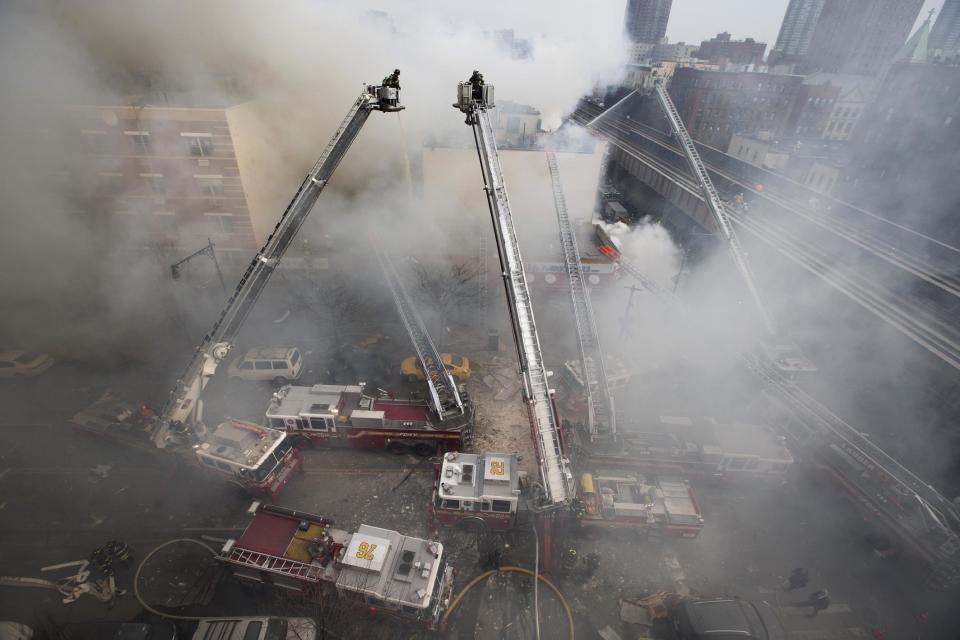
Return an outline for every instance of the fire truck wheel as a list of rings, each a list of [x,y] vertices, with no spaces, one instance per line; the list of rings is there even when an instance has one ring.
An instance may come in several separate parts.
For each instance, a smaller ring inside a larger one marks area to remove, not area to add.
[[[312,441],[308,438],[304,436],[296,436],[291,439],[291,443],[295,448],[303,450],[312,448]]]
[[[386,446],[387,450],[395,454],[403,454],[408,452],[408,448],[406,444],[402,442],[398,441],[391,441]]]
[[[428,457],[433,455],[436,451],[435,447],[429,444],[425,443],[417,443],[413,448],[413,452],[420,457]]]
[[[471,534],[481,534],[487,532],[487,524],[482,519],[471,517],[470,518],[466,518],[458,522],[456,526],[461,531]]]

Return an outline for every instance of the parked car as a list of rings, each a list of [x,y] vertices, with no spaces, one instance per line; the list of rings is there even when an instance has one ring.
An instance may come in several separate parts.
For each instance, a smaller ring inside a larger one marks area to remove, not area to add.
[[[58,637],[64,640],[174,640],[178,637],[176,628],[171,622],[156,622],[148,623],[132,622],[128,623],[112,622],[79,622],[64,625]]]
[[[317,627],[314,621],[308,618],[252,617],[230,617],[228,618],[208,618],[200,620],[199,625],[193,636],[193,640],[317,640]]]
[[[29,351],[17,350],[0,351],[0,378],[19,378],[34,377],[42,374],[54,364],[54,360],[50,355]]]
[[[765,602],[754,603],[748,600],[740,598],[695,599],[687,598],[674,605],[670,613],[672,631],[676,640],[785,640],[786,633],[779,618],[771,606]]]
[[[298,379],[303,371],[303,359],[298,348],[251,348],[243,355],[233,360],[228,369],[228,377],[233,378],[254,381],[271,381],[279,385]]]
[[[469,359],[465,357],[448,353],[441,353],[440,357],[447,371],[452,374],[455,379],[459,381],[464,381],[470,377],[472,373]],[[410,356],[403,360],[401,364],[401,373],[409,382],[424,381],[425,377],[417,356]]]

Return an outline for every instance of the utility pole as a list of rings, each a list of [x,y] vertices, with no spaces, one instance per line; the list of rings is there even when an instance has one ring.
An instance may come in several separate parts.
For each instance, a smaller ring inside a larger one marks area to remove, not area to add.
[[[621,320],[620,337],[621,339],[630,334],[629,325],[629,315],[634,302],[634,293],[644,290],[634,285],[629,286],[624,288],[629,289],[630,293],[623,316]]]

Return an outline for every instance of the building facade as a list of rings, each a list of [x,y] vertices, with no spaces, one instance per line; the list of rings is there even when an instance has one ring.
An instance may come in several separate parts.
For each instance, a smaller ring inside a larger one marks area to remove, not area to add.
[[[881,75],[888,67],[906,40],[923,4],[923,0],[826,0],[811,38],[807,53],[801,65],[804,72],[822,71],[826,72],[863,75]]]
[[[699,59],[722,65],[726,64],[745,65],[762,65],[767,44],[758,42],[750,38],[740,41],[731,40],[731,33],[723,32],[709,40],[701,42],[697,55]]]
[[[691,68],[678,68],[674,73],[669,90],[683,121],[694,138],[701,143],[720,149],[727,149],[733,134],[742,134],[755,137],[761,135],[781,136],[786,132],[796,100],[801,91],[802,76],[739,72],[732,73],[700,70]]]
[[[960,184],[956,177],[956,167],[960,165],[960,65],[899,63],[892,66],[879,89],[875,98],[866,109],[854,133],[850,159],[844,173],[840,196],[946,241],[956,243],[960,238],[960,225],[955,212],[960,208]]]
[[[770,54],[768,61],[770,65],[795,63],[800,61],[807,53],[812,36],[826,0],[790,0],[774,47]]]
[[[665,38],[667,25],[673,0],[627,0],[624,23],[626,36],[633,42],[650,43],[654,44],[659,43]]]
[[[252,221],[242,183],[226,108],[200,108],[112,106],[72,108],[67,120],[70,131],[64,132],[76,140],[82,160],[71,169],[87,175],[72,177],[92,186],[83,196],[89,208],[103,216],[108,228],[118,231],[125,241],[142,248],[156,249],[170,256],[190,253],[206,244],[208,237],[215,243],[218,257],[227,269],[240,269],[256,250]]]
[[[956,58],[960,53],[960,0],[945,0],[930,32],[929,41],[930,50],[935,58]]]

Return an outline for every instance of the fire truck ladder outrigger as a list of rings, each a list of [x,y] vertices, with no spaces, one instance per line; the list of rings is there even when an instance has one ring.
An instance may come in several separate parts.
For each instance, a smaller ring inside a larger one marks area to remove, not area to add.
[[[543,507],[559,507],[568,503],[573,494],[573,477],[563,450],[560,428],[542,356],[530,297],[492,128],[487,110],[494,107],[494,86],[485,83],[476,72],[471,79],[458,85],[457,101],[453,106],[466,114],[466,123],[472,127],[481,167],[500,260],[524,389],[524,396],[539,461],[539,468],[544,494]]]
[[[616,427],[613,399],[609,389],[601,346],[588,291],[586,285],[574,230],[570,221],[560,178],[557,158],[554,152],[548,151],[546,155],[551,179],[561,243],[569,284],[573,311],[588,403],[588,428],[591,439],[615,437]]]
[[[353,104],[323,153],[307,175],[262,248],[254,257],[210,332],[204,337],[183,374],[178,380],[161,412],[153,437],[155,445],[163,449],[170,444],[189,442],[203,435],[201,392],[229,351],[232,343],[277,266],[339,164],[344,157],[372,111],[395,112],[405,108],[399,104],[399,87],[385,82],[383,86],[367,85]]]
[[[451,373],[446,370],[440,355],[427,330],[391,259],[382,249],[377,241],[371,236],[375,254],[383,272],[399,314],[411,340],[424,373],[434,408],[440,420],[452,415],[463,415],[464,407],[457,384]]]

